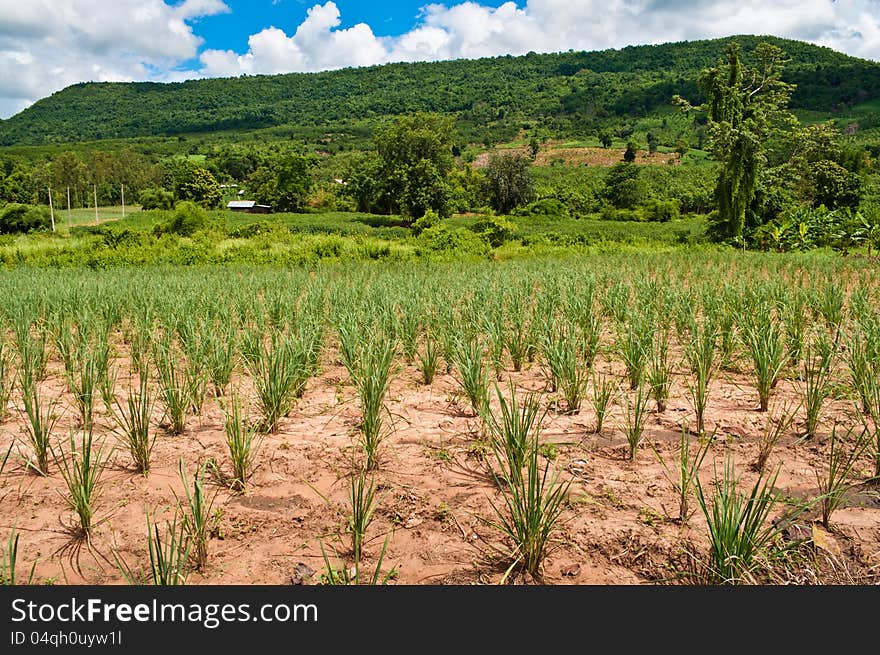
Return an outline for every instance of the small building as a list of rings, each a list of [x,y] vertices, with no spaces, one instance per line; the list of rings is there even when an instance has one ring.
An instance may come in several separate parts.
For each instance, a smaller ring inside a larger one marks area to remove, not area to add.
[[[271,206],[267,205],[261,205],[252,200],[237,200],[228,202],[227,207],[230,211],[257,214],[266,214],[271,213]]]

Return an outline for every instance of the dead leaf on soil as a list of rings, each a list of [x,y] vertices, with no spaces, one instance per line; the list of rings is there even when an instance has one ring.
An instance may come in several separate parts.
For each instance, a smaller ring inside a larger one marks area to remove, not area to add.
[[[577,562],[573,564],[568,566],[561,566],[561,575],[565,577],[577,577],[580,573],[580,566]]]
[[[812,530],[812,539],[816,547],[836,557],[841,557],[842,553],[839,545],[834,537],[820,526],[813,523]]]
[[[316,573],[311,567],[301,562],[297,564],[291,577],[291,583],[294,585],[302,585]]]

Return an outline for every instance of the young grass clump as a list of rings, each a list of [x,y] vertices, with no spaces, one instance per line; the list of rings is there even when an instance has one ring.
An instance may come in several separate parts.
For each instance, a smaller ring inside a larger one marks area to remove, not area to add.
[[[240,399],[234,394],[225,412],[225,426],[226,442],[232,465],[232,477],[230,481],[230,486],[234,491],[244,492],[248,480],[252,474],[259,445],[257,434],[257,427],[243,414]]]
[[[772,318],[769,311],[758,311],[755,316],[746,320],[741,333],[744,344],[753,364],[756,383],[760,406],[759,411],[763,412],[767,411],[770,396],[778,381],[786,362],[784,338],[778,322]]]
[[[358,468],[349,478],[348,508],[347,525],[351,540],[351,567],[334,551],[336,558],[343,561],[341,567],[333,566],[322,542],[321,550],[325,565],[324,573],[322,577],[325,583],[333,585],[384,585],[397,574],[396,567],[382,574],[382,566],[391,536],[390,532],[386,537],[375,566],[365,575],[363,570],[364,546],[368,529],[371,523],[377,506],[376,487],[375,480],[367,477],[367,472]]]
[[[164,533],[160,531],[159,525],[152,522],[148,512],[147,517],[148,549],[150,561],[150,566],[146,574],[132,568],[114,551],[117,566],[128,584],[166,586],[185,585],[189,572],[191,542],[188,538],[185,523],[176,510],[172,520],[166,521]]]
[[[628,460],[634,461],[643,436],[645,422],[648,414],[647,409],[650,393],[645,385],[639,385],[633,398],[628,394],[624,394],[624,422],[623,429],[628,445]]]
[[[813,438],[816,434],[820,420],[822,407],[829,394],[831,370],[836,344],[828,339],[826,335],[820,334],[815,343],[810,343],[805,347],[801,374],[802,384],[802,403],[805,408],[806,414],[804,429],[804,437]]]
[[[385,397],[390,386],[393,360],[395,353],[395,344],[389,339],[379,339],[369,343],[361,349],[357,365],[357,375],[354,381],[357,389],[361,407],[362,417],[360,437],[360,443],[366,457],[366,470],[372,470],[378,468],[379,458],[379,446],[385,435],[383,412],[387,411],[384,405]]]
[[[430,385],[433,381],[439,366],[439,350],[436,342],[429,334],[426,338],[422,349],[417,351],[418,367],[421,374],[423,384]]]
[[[852,443],[848,443],[848,438],[852,436],[852,430],[847,430],[846,438],[840,439],[837,435],[837,426],[833,427],[829,442],[827,465],[823,471],[815,471],[818,485],[822,525],[826,530],[830,528],[830,520],[834,511],[841,507],[844,501],[846,492],[856,484],[853,480],[856,466],[860,457],[867,451],[871,444],[870,434],[866,431],[855,437]]]
[[[617,351],[626,366],[626,370],[631,390],[634,390],[642,384],[649,355],[653,340],[653,332],[649,318],[644,315],[635,314],[631,317],[631,321],[626,324],[626,328],[619,334],[616,346]]]
[[[650,391],[650,395],[654,399],[658,413],[665,412],[672,382],[672,366],[668,355],[669,343],[667,330],[661,330],[656,333],[647,374],[647,381]]]
[[[230,382],[235,366],[238,349],[238,338],[236,330],[231,323],[223,321],[216,325],[217,332],[209,342],[207,350],[207,372],[216,397],[223,397]]]
[[[281,419],[289,414],[308,376],[306,354],[298,345],[303,345],[290,336],[278,331],[273,331],[267,345],[260,334],[250,334],[246,336],[244,358],[249,372],[253,380],[262,417],[259,429],[265,433],[276,433]]]
[[[480,416],[488,400],[489,378],[483,359],[483,349],[479,339],[459,339],[455,344],[453,357],[455,368],[458,374],[458,381],[471,406],[474,415]]]
[[[9,350],[4,343],[0,340],[0,423],[8,417],[8,407],[13,389],[12,360],[12,356]]]
[[[565,414],[574,414],[578,412],[582,401],[586,394],[588,379],[587,375],[588,370],[578,352],[574,326],[568,326],[564,329],[551,328],[546,331],[545,335],[543,349],[550,373],[550,378],[553,391],[559,391],[565,404]]]
[[[193,564],[197,570],[203,571],[207,565],[208,557],[208,544],[210,537],[214,530],[214,523],[212,509],[216,494],[209,498],[205,490],[206,466],[204,463],[196,469],[191,485],[187,473],[182,457],[179,461],[179,478],[184,489],[186,503],[176,496],[182,518],[183,530],[190,545],[190,556]]]
[[[502,492],[503,508],[493,504],[496,520],[491,524],[512,542],[514,549],[512,555],[513,562],[504,577],[503,582],[517,565],[534,578],[540,580],[542,576],[542,565],[549,549],[551,540],[566,506],[570,481],[560,481],[559,472],[550,470],[550,461],[546,459],[542,467],[539,461],[540,446],[537,426],[529,440],[526,452],[524,471],[518,472],[511,467],[503,447],[494,449],[499,472],[497,483]]]
[[[58,401],[54,399],[45,404],[35,384],[33,387],[23,389],[23,402],[27,420],[25,427],[28,440],[32,449],[34,458],[28,462],[28,467],[41,475],[48,475],[51,433],[59,417],[55,413]]]
[[[73,396],[83,430],[89,430],[93,427],[95,398],[98,392],[100,376],[99,366],[92,352],[91,347],[87,340],[77,345],[75,352],[76,365],[74,369],[68,376],[68,386]]]
[[[14,586],[16,583],[16,574],[18,555],[18,548],[20,535],[16,531],[14,525],[7,540],[6,546],[0,557],[0,586]],[[30,574],[24,584],[30,585],[33,580],[36,560],[31,569]]]
[[[483,419],[489,430],[492,446],[496,455],[500,453],[505,463],[505,469],[510,475],[521,476],[523,467],[525,466],[531,435],[539,431],[541,422],[546,413],[541,411],[537,394],[529,393],[521,403],[517,398],[515,387],[511,384],[509,391],[509,401],[501,392],[496,384],[495,389],[499,404],[499,414],[496,414],[487,404]]]
[[[683,524],[687,523],[691,515],[689,504],[690,495],[695,486],[702,463],[705,458],[714,439],[714,435],[706,439],[701,439],[698,434],[698,445],[692,456],[692,437],[686,425],[683,425],[679,445],[679,459],[677,469],[674,473],[654,446],[653,449],[665,471],[667,476],[678,496],[679,504],[679,510],[678,521]]]
[[[58,454],[52,453],[69,492],[65,499],[69,507],[77,515],[82,536],[89,538],[91,534],[95,503],[98,494],[100,481],[107,459],[102,448],[94,450],[92,430],[89,428],[84,430],[78,444],[71,433],[69,440],[69,451],[65,454],[62,449]]]
[[[728,456],[722,477],[718,480],[713,495],[708,499],[698,477],[695,481],[698,502],[708,525],[710,547],[708,560],[703,573],[703,582],[710,584],[737,584],[753,582],[763,554],[789,524],[791,519],[774,523],[767,521],[778,500],[778,493],[774,488],[778,473],[767,477],[760,475],[749,493],[745,494],[740,491],[740,481],[735,474],[732,461]]]
[[[696,322],[691,325],[685,347],[685,356],[694,379],[687,381],[686,387],[693,406],[696,420],[697,434],[702,435],[705,431],[705,413],[708,403],[708,397],[712,380],[715,370],[715,355],[717,335],[716,327],[708,321],[699,326]]]
[[[139,376],[139,385],[137,390],[130,389],[124,405],[115,399],[116,410],[113,415],[116,425],[115,433],[118,439],[131,455],[136,471],[145,475],[149,472],[151,455],[152,450],[155,443],[156,435],[151,433],[150,422],[153,410],[154,400],[149,388],[149,375],[145,372]]]
[[[166,334],[155,342],[153,353],[159,376],[159,385],[167,416],[170,422],[169,433],[177,435],[184,433],[186,426],[187,414],[193,404],[193,390],[190,386],[186,374],[185,366],[181,361],[181,356],[176,348],[170,335]]]
[[[797,410],[791,410],[790,405],[782,405],[778,411],[770,411],[767,416],[763,432],[758,442],[758,453],[755,460],[751,465],[752,470],[762,474],[775,446],[783,434],[790,429],[796,416]]]
[[[593,395],[591,399],[596,416],[596,424],[595,433],[601,434],[604,424],[604,422],[610,402],[618,390],[618,385],[609,377],[594,373],[592,381],[593,391]]]

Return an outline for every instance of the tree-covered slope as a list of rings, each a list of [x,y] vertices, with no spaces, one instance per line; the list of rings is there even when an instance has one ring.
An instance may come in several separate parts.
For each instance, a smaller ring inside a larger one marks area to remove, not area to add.
[[[536,121],[561,126],[601,121],[611,116],[641,116],[669,103],[676,92],[695,99],[697,72],[716,61],[727,39],[633,47],[595,52],[574,52],[427,63],[397,64],[317,73],[196,80],[180,83],[80,83],[56,93],[0,124],[0,145],[63,143],[102,139],[266,128],[279,125],[320,126],[349,121],[370,121],[419,110],[455,114],[464,128],[498,122]],[[791,106],[833,114],[859,102],[880,97],[880,63],[853,58],[823,47],[771,37],[738,36],[746,57],[760,41],[769,41],[783,48],[791,59],[784,77],[798,85]]]

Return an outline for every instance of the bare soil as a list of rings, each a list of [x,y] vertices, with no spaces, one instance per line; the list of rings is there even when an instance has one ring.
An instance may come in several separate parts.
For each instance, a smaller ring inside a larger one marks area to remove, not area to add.
[[[568,507],[545,564],[543,582],[551,584],[627,584],[684,582],[683,573],[701,561],[707,550],[706,524],[693,497],[690,521],[679,522],[677,497],[657,454],[675,471],[681,425],[694,420],[680,370],[665,413],[651,413],[636,461],[627,461],[620,403],[613,403],[602,434],[595,434],[595,414],[587,399],[577,414],[548,413],[541,430],[547,456],[571,483]],[[491,477],[479,421],[469,412],[453,375],[439,375],[431,386],[422,385],[415,366],[400,364],[386,401],[394,427],[382,445],[378,512],[368,534],[367,558],[374,563],[387,534],[391,534],[383,569],[397,569],[393,582],[408,584],[499,583],[507,569],[509,547],[490,524],[501,499]],[[345,514],[347,487],[360,416],[356,395],[334,351],[325,354],[323,374],[309,381],[305,394],[277,432],[262,438],[256,472],[243,495],[212,483],[218,519],[205,571],[190,574],[190,584],[278,584],[319,582],[324,563],[321,547],[346,553]],[[133,472],[128,453],[114,440],[110,415],[100,414],[95,432],[97,441],[114,447],[96,506],[96,526],[88,543],[72,534],[75,517],[65,504],[63,480],[54,464],[45,478],[28,471],[22,461],[29,455],[20,404],[16,401],[0,429],[2,452],[15,440],[10,461],[0,479],[0,524],[5,534],[14,525],[19,532],[19,577],[36,561],[35,583],[112,584],[123,582],[113,551],[131,565],[146,565],[146,511],[159,520],[170,517],[183,490],[176,471],[181,456],[190,474],[209,457],[228,470],[222,410],[217,400],[209,396],[201,417],[192,417],[185,435],[171,436],[160,426],[148,477]],[[830,533],[816,526],[816,510],[805,512],[785,536],[803,541],[786,564],[773,563],[764,582],[876,583],[880,574],[880,503],[873,487],[859,484],[849,494],[844,506],[833,515]],[[707,489],[730,453],[747,486],[757,477],[749,468],[768,415],[757,411],[758,398],[748,374],[722,370],[711,387],[706,427],[717,435],[700,477]],[[851,398],[829,399],[818,439],[800,440],[797,421],[776,447],[767,468],[780,471],[776,486],[791,502],[817,495],[816,472],[823,469],[832,424],[859,425]],[[59,362],[52,362],[43,393],[60,395],[64,412],[53,434],[60,440],[76,429],[76,417]],[[510,375],[521,390],[545,390],[546,378],[538,364]],[[798,401],[797,382],[782,380],[771,403]],[[622,377],[621,364],[599,359],[597,370]],[[868,477],[872,462],[866,456],[858,472]],[[249,383],[237,380],[245,394]]]

